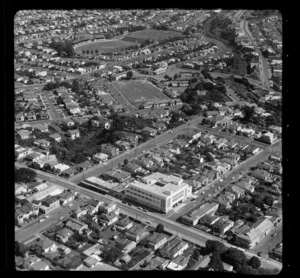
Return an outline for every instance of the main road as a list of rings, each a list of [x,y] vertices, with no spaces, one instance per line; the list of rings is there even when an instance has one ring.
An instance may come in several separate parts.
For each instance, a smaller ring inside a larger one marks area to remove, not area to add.
[[[59,185],[73,190],[92,198],[99,200],[116,202],[120,208],[127,214],[139,220],[143,221],[148,219],[154,223],[162,223],[166,229],[173,233],[180,233],[185,238],[203,246],[208,239],[221,241],[220,238],[214,236],[206,233],[170,220],[163,217],[163,216],[156,213],[144,212],[135,207],[124,204],[120,200],[108,195],[103,195],[87,189],[82,188],[75,184],[57,176],[36,170],[38,177],[48,180]],[[36,223],[24,230],[17,233],[17,238],[26,243],[30,238],[35,236],[35,234],[42,232],[59,221],[57,216],[58,212],[57,210],[52,214],[57,215],[40,223]],[[275,268],[281,269],[283,264],[271,259],[263,259],[263,263],[269,268]],[[247,250],[244,252],[249,258],[256,254],[255,251]],[[65,218],[68,216],[70,209],[66,209],[66,211],[59,214]],[[223,242],[228,247],[236,247],[236,246]],[[25,166],[21,166],[16,162],[16,167],[27,167]]]

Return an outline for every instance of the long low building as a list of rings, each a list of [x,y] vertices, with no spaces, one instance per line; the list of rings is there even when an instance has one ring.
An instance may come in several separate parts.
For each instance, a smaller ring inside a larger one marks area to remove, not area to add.
[[[182,216],[181,218],[181,222],[187,225],[195,226],[198,223],[199,219],[206,215],[211,214],[212,214],[218,209],[219,205],[218,203],[214,202],[210,203],[206,203],[200,207],[201,208],[195,210],[191,213],[187,215]]]
[[[274,224],[267,218],[262,218],[258,220],[250,227],[250,228],[237,235],[236,239],[236,243],[243,247],[249,248],[249,249],[254,247],[257,244],[270,232],[273,227]]]
[[[157,172],[141,179],[139,181],[135,181],[129,184],[129,185],[125,190],[125,197],[133,200],[147,206],[166,213],[173,209],[174,205],[184,201],[192,194],[192,187],[185,183],[183,183],[183,179],[176,177],[172,175],[167,175]]]

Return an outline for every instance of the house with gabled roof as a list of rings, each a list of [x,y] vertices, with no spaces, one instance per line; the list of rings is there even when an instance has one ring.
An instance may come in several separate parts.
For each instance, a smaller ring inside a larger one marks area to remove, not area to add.
[[[64,243],[68,241],[69,237],[73,235],[74,233],[73,231],[67,228],[62,228],[62,229],[56,232],[55,237],[56,235],[56,240],[57,240],[62,243]]]
[[[57,247],[55,243],[55,242],[52,241],[45,237],[45,238],[39,240],[37,244],[39,246],[42,248],[43,252],[47,253],[49,252],[53,252],[55,251]]]

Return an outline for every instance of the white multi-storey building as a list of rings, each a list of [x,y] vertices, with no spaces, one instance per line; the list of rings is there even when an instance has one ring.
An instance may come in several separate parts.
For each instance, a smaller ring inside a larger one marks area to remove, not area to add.
[[[183,179],[172,175],[166,175],[158,172],[152,174],[137,181],[133,182],[126,188],[125,192],[125,196],[130,199],[134,200],[142,204],[155,209],[161,211],[165,213],[169,212],[174,206],[181,202],[185,201],[192,193],[192,187],[187,184],[183,182]]]

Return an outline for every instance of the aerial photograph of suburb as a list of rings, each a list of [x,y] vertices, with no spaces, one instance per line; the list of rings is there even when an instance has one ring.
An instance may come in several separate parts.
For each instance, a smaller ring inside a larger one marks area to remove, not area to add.
[[[282,271],[282,26],[282,15],[279,10],[169,9],[95,9],[19,10],[13,18],[14,108],[14,174],[14,241],[13,262],[17,271],[152,271],[211,271],[225,273],[259,275],[276,275]]]

